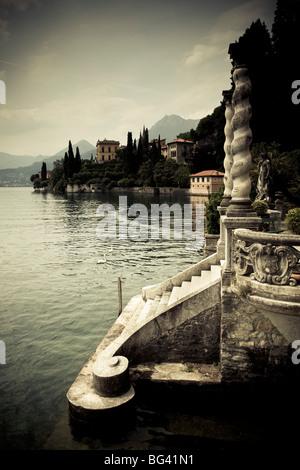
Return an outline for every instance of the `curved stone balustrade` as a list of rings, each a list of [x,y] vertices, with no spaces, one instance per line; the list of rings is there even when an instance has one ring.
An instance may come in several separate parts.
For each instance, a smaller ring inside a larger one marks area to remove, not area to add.
[[[300,246],[300,236],[287,234],[270,234],[262,232],[257,232],[245,229],[237,229],[233,232],[237,240],[235,245],[234,262],[236,273],[243,276],[250,275],[250,278],[259,282],[282,286],[286,285],[293,286],[297,286],[297,280],[291,276],[292,272],[299,263],[300,257],[300,251],[295,247]]]

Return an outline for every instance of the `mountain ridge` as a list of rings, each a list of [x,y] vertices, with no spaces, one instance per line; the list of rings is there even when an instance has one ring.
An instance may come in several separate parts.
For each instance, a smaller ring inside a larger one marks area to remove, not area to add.
[[[166,139],[166,143],[176,139],[179,134],[190,131],[192,128],[195,129],[199,123],[200,119],[185,119],[175,114],[168,115],[166,114],[163,118],[156,122],[149,130],[149,140],[157,139],[159,135],[161,139]]]
[[[28,155],[15,155],[3,152],[0,152],[0,170],[26,168],[26,167],[42,163],[44,161],[50,164],[54,161],[60,158],[63,158],[66,151],[68,151],[68,146],[55,153],[57,154],[45,156],[45,155],[32,156]],[[74,151],[78,145],[82,159],[87,152],[95,151],[95,147],[86,140],[84,138],[75,144],[72,144]]]

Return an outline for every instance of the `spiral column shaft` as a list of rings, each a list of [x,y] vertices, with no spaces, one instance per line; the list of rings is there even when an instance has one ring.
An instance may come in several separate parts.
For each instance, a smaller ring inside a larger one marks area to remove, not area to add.
[[[231,147],[234,135],[233,134],[232,120],[234,113],[232,102],[232,96],[233,90],[223,91],[223,94],[225,106],[225,121],[226,119],[224,130],[225,137],[224,148],[225,155],[224,162],[224,167],[225,171],[224,178],[224,192],[222,201],[220,206],[228,206],[231,199],[233,184],[231,171],[233,163],[232,152]]]
[[[249,148],[252,141],[252,132],[249,125],[252,113],[249,97],[251,92],[251,82],[248,75],[248,70],[246,66],[242,65],[237,65],[233,71],[233,79],[235,87],[233,94],[232,101],[233,109],[234,113],[231,121],[233,133],[233,139],[231,143],[231,149],[233,161],[231,169],[232,185],[231,200],[227,212],[227,216],[240,216],[246,212],[248,217],[252,211],[250,198],[251,182],[249,173],[252,164],[252,160]]]

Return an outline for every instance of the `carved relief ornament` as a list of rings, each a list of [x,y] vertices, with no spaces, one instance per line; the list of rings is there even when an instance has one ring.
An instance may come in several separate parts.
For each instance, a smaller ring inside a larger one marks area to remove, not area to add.
[[[250,274],[250,277],[258,282],[279,285],[289,285],[294,286],[298,283],[295,279],[290,277],[293,269],[299,261],[300,257],[300,252],[293,247],[289,246],[275,246],[270,243],[264,244],[258,243],[254,243],[249,246],[246,246],[246,241],[242,240],[237,240],[235,255],[235,266],[237,274],[242,275]]]

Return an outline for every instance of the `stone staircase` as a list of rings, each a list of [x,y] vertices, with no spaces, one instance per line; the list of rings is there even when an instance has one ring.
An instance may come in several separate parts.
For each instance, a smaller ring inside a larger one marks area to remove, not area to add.
[[[209,269],[201,270],[198,275],[193,275],[187,280],[182,280],[179,285],[167,286],[163,291],[153,295],[149,299],[144,294],[144,305],[137,318],[136,323],[139,323],[155,316],[171,308],[176,304],[184,301],[184,299],[192,296],[200,291],[205,289],[221,278],[222,262],[219,264],[211,265]]]

